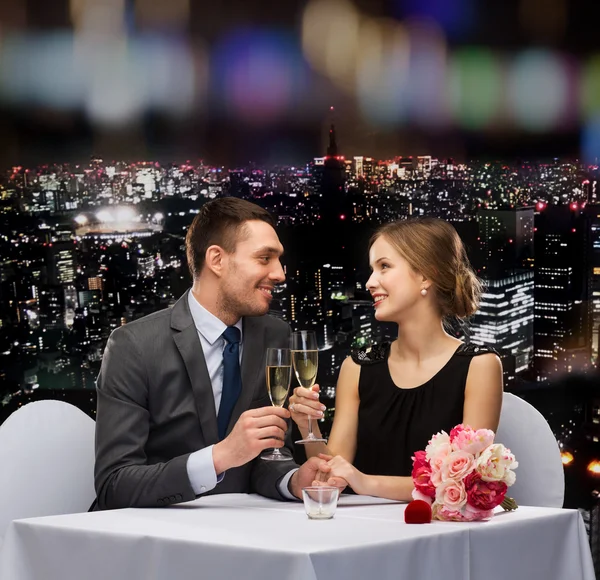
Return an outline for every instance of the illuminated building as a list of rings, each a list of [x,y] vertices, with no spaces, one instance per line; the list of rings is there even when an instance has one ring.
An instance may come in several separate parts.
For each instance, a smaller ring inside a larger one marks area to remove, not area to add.
[[[587,205],[585,209],[589,220],[589,254],[590,262],[588,270],[589,297],[590,297],[588,314],[591,320],[591,344],[592,356],[598,365],[599,348],[600,322],[600,205]]]
[[[58,286],[47,286],[40,289],[39,300],[39,315],[41,328],[47,330],[56,330],[64,328],[65,322],[65,316],[64,291],[62,287]]]
[[[73,242],[56,242],[46,247],[47,255],[46,265],[48,272],[48,281],[50,285],[67,284],[73,284],[75,276],[75,251]]]
[[[155,261],[154,256],[150,255],[148,256],[139,256],[137,259],[137,269],[138,275],[144,277],[149,278],[153,278],[155,271]]]
[[[477,212],[477,220],[479,227],[480,247],[482,254],[482,276],[486,278],[502,277],[507,274],[524,269],[527,270],[533,268],[534,236],[534,210],[531,206],[506,210],[486,210]]]
[[[502,362],[508,374],[504,377],[508,385],[515,378],[509,374],[514,363],[514,372],[518,373],[528,369],[533,352],[534,290],[534,272],[526,271],[502,278],[485,281],[486,289],[482,296],[479,311],[471,318],[470,331],[470,339],[473,344],[493,346],[507,360]]]
[[[88,289],[91,290],[100,290],[100,292],[103,288],[103,279],[100,277],[91,277],[93,278],[88,278]]]
[[[534,285],[533,256],[534,210],[530,207],[507,210],[478,211],[480,255],[476,265],[485,288],[478,312],[472,318],[469,332],[471,343],[495,347],[502,359],[505,385],[509,390],[513,385],[517,374],[527,370],[532,360],[534,341]]]
[[[536,217],[535,252],[535,348],[534,353],[536,370],[542,378],[557,373],[586,369],[591,359],[591,331],[588,295],[589,288],[587,278],[589,254],[588,249],[588,223],[585,215],[575,202],[569,205],[545,207]]]

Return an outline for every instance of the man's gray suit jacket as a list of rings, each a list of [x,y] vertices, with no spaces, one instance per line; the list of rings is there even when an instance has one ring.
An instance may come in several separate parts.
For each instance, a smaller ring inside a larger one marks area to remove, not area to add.
[[[97,496],[96,510],[128,507],[155,507],[193,500],[196,496],[189,480],[186,465],[190,454],[219,441],[214,397],[200,341],[188,305],[188,291],[173,306],[115,329],[108,340],[97,382],[97,400],[95,485]],[[265,381],[265,352],[268,347],[288,347],[290,330],[286,323],[270,316],[243,318],[242,390],[228,426],[227,434],[245,410],[271,405]],[[257,458],[247,464],[227,471],[223,479],[211,493],[238,493],[255,492],[271,498],[283,499],[277,488],[278,481],[291,469],[298,466],[293,462],[271,462]]]

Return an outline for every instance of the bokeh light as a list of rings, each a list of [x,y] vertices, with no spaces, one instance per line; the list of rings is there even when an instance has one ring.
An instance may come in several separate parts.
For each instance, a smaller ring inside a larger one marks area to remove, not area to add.
[[[58,32],[46,35],[20,34],[8,34],[4,37],[0,54],[0,93],[5,100],[17,104],[28,103],[52,107],[59,110],[74,108],[80,106],[84,91],[84,84],[76,69],[73,54],[73,35]]]
[[[568,110],[570,88],[568,84],[570,80],[566,62],[557,54],[544,50],[529,50],[518,55],[514,60],[509,72],[509,107],[514,120],[527,130],[541,132],[559,128],[564,121]]]
[[[144,97],[144,107],[163,111],[177,116],[189,113],[198,97],[206,92],[208,64],[206,52],[202,44],[197,43],[193,54],[189,44],[177,40],[170,41],[159,35],[144,35],[133,42],[131,50],[131,66],[134,77],[140,81],[137,89]]]
[[[412,17],[417,17],[429,19],[434,21],[442,27],[446,34],[454,38],[461,38],[467,36],[469,32],[473,29],[477,21],[476,14],[477,5],[476,0],[396,0],[399,9],[398,14],[406,14]]]
[[[587,469],[588,473],[589,473],[595,476],[600,476],[600,461],[599,461],[595,459],[588,463]]]
[[[561,451],[561,460],[563,465],[566,466],[570,465],[574,460],[574,457],[571,452],[567,451],[563,451],[562,453]]]
[[[415,20],[406,22],[409,31],[410,53],[409,77],[411,119],[416,123],[426,127],[443,126],[449,121],[449,101],[447,97],[447,46],[445,37],[442,30],[434,21],[426,20]]]
[[[250,123],[266,123],[275,121],[292,105],[293,97],[298,96],[303,84],[304,74],[300,49],[291,37],[283,33],[267,30],[236,30],[221,41],[216,48],[212,60],[212,70],[216,83],[216,87],[230,112]]]
[[[483,48],[465,48],[454,52],[450,60],[449,80],[452,112],[457,124],[471,130],[486,128],[499,118],[502,102],[503,75],[502,66],[498,58],[491,50]]]
[[[600,159],[600,114],[585,121],[582,128],[581,145],[581,156],[584,163],[591,164],[598,164]]]
[[[360,31],[361,49],[358,61],[356,81],[356,91],[363,114],[371,123],[384,125],[397,123],[402,120],[406,114],[408,102],[409,72],[409,36],[403,27],[391,20],[381,20],[369,19],[363,21]]]
[[[134,67],[129,45],[125,40],[114,41],[110,44],[100,46],[92,40],[84,47],[80,47],[82,59],[79,63],[86,64],[85,69],[81,68],[81,73],[86,80],[85,110],[93,121],[106,125],[124,125],[135,122],[143,112],[145,95],[138,88],[140,84],[140,71]]]
[[[600,54],[594,54],[583,64],[581,72],[581,81],[580,100],[582,119],[588,120],[600,115]]]
[[[341,87],[351,92],[354,88],[354,82],[356,74],[357,60],[365,50],[364,39],[360,36],[361,26],[365,19],[349,0],[310,0],[304,11],[302,21],[302,47],[304,54],[308,61],[315,70],[328,76]]]
[[[126,18],[125,0],[102,0],[100,3],[96,0],[70,0],[70,14],[73,25],[77,32],[81,34],[96,34],[106,37],[124,36],[125,31]]]

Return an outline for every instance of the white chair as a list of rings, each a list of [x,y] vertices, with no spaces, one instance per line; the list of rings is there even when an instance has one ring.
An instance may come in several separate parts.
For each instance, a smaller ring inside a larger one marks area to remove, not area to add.
[[[94,455],[95,421],[74,406],[61,401],[45,400],[27,404],[13,413],[0,427],[0,539],[0,545],[10,522],[14,519],[88,511],[95,497],[94,482]]]
[[[564,472],[558,444],[545,418],[531,405],[522,399],[510,393],[504,393],[500,421],[495,440],[510,449],[520,464],[515,470],[516,482],[509,489],[507,495],[514,498],[519,505],[562,508],[564,500]]]

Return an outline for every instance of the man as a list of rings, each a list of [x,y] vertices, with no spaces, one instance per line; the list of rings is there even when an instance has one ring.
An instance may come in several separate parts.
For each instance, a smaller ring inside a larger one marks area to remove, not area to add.
[[[283,248],[275,231],[273,216],[258,206],[235,197],[212,200],[203,206],[190,227],[185,241],[194,286],[172,307],[117,328],[109,338],[97,383],[97,406],[95,482],[98,509],[163,506],[188,501],[207,493],[256,492],[275,499],[301,498],[301,488],[312,483],[325,462],[315,458],[299,468],[293,461],[277,462],[263,460],[258,456],[266,449],[283,447],[289,411],[271,406],[265,379],[265,354],[267,347],[288,347],[289,325],[267,315],[274,286],[286,280],[280,261]]]

